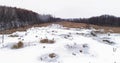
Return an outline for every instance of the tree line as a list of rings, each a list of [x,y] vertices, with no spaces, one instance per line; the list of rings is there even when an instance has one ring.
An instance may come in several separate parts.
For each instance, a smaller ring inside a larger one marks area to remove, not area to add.
[[[89,18],[82,18],[72,19],[68,19],[68,21],[70,21],[80,23],[84,23],[98,25],[103,26],[107,26],[120,27],[120,17],[116,17],[111,15],[100,15],[102,16],[97,16]]]
[[[0,30],[10,29],[12,28],[16,28],[28,25],[38,24],[45,23],[53,22],[62,21],[68,21],[80,23],[84,23],[97,25],[106,26],[115,26],[119,27],[120,25],[120,17],[116,17],[111,15],[105,15],[97,16],[89,18],[83,18],[69,19],[65,19],[53,17],[52,15],[42,15],[32,11],[18,8],[14,7],[12,7],[0,6]]]
[[[35,12],[28,10],[18,8],[14,7],[12,7],[0,6],[0,30],[11,29],[11,28],[15,28],[28,25],[37,24],[38,24],[46,22],[51,22],[51,20],[55,20],[54,21],[56,20],[50,15],[41,15]]]

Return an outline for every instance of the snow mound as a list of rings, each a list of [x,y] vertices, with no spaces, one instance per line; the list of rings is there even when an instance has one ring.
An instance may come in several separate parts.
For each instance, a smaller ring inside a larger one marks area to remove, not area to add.
[[[64,46],[67,48],[71,53],[72,51],[73,56],[74,55],[81,53],[85,54],[88,53],[89,49],[89,48],[88,44],[79,44],[73,43],[75,44],[68,44]]]

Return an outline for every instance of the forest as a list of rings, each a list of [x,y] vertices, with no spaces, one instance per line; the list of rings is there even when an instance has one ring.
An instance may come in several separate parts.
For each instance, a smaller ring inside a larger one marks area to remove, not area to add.
[[[83,18],[67,19],[53,17],[52,15],[42,15],[32,11],[24,9],[14,7],[0,6],[0,30],[4,30],[9,29],[16,28],[29,25],[37,24],[46,23],[53,22],[64,21],[68,21],[80,23],[84,23],[97,25],[104,26],[119,27],[120,27],[120,17],[118,17],[110,15],[106,15],[96,16],[89,18]]]
[[[28,25],[39,24],[45,22],[49,22],[53,17],[50,15],[42,15],[32,11],[18,8],[14,7],[12,7],[0,6],[0,30],[3,30],[8,29],[15,28]]]
[[[120,25],[120,17],[116,17],[111,15],[100,15],[102,16],[97,16],[89,18],[83,18],[71,19],[67,19],[70,21],[80,23],[84,23],[97,25],[104,26],[119,27]]]

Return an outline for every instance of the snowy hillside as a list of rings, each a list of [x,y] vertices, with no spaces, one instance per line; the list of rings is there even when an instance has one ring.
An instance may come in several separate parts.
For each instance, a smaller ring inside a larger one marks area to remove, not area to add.
[[[75,28],[71,28],[63,27],[60,25],[55,24],[45,27],[33,27],[27,30],[28,31],[19,32],[19,31],[12,34],[8,34],[4,35],[4,41],[2,44],[2,35],[0,35],[0,63],[120,63],[120,34],[114,33],[102,33],[105,31],[101,30],[89,29]]]

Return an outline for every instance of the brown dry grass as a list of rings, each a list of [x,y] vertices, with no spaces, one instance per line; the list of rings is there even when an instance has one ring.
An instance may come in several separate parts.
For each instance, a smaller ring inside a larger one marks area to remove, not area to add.
[[[16,44],[14,45],[13,45],[12,49],[18,49],[23,47],[24,43],[20,41]]]
[[[104,32],[109,32],[120,33],[120,27],[113,27],[105,26],[101,26],[89,24],[90,25],[83,23],[79,23],[67,22],[59,22],[58,24],[65,26],[63,27],[74,28],[88,28],[92,27],[96,29],[104,29],[106,31]]]
[[[55,53],[51,53],[50,52],[49,57],[52,58],[56,57],[56,54]]]
[[[29,28],[34,27],[40,27],[49,25],[51,23],[45,23],[41,24],[38,24],[26,26],[17,28],[7,30],[3,31],[0,31],[0,34],[10,34],[17,31],[25,31]]]
[[[54,42],[56,41],[47,39],[43,39],[39,41],[41,42],[39,43],[44,43],[51,44],[56,43]]]
[[[59,24],[65,26],[63,27],[74,28],[88,28],[92,27],[96,29],[104,29],[106,33],[107,32],[111,32],[120,33],[120,27],[115,27],[103,26],[93,25],[89,24],[89,25],[84,23],[80,23],[68,22],[55,22],[51,23],[46,23],[33,25],[22,27],[14,29],[12,29],[4,31],[0,31],[0,34],[4,33],[8,34],[12,33],[16,31],[27,31],[25,30],[34,26],[35,27],[40,27],[47,26],[53,24]]]
[[[88,28],[92,27],[96,29],[104,29],[106,31],[104,32],[109,32],[120,33],[120,27],[115,27],[103,26],[94,25],[90,24],[80,23],[68,22],[57,22],[54,24],[59,24],[65,26],[63,27],[74,28]]]

